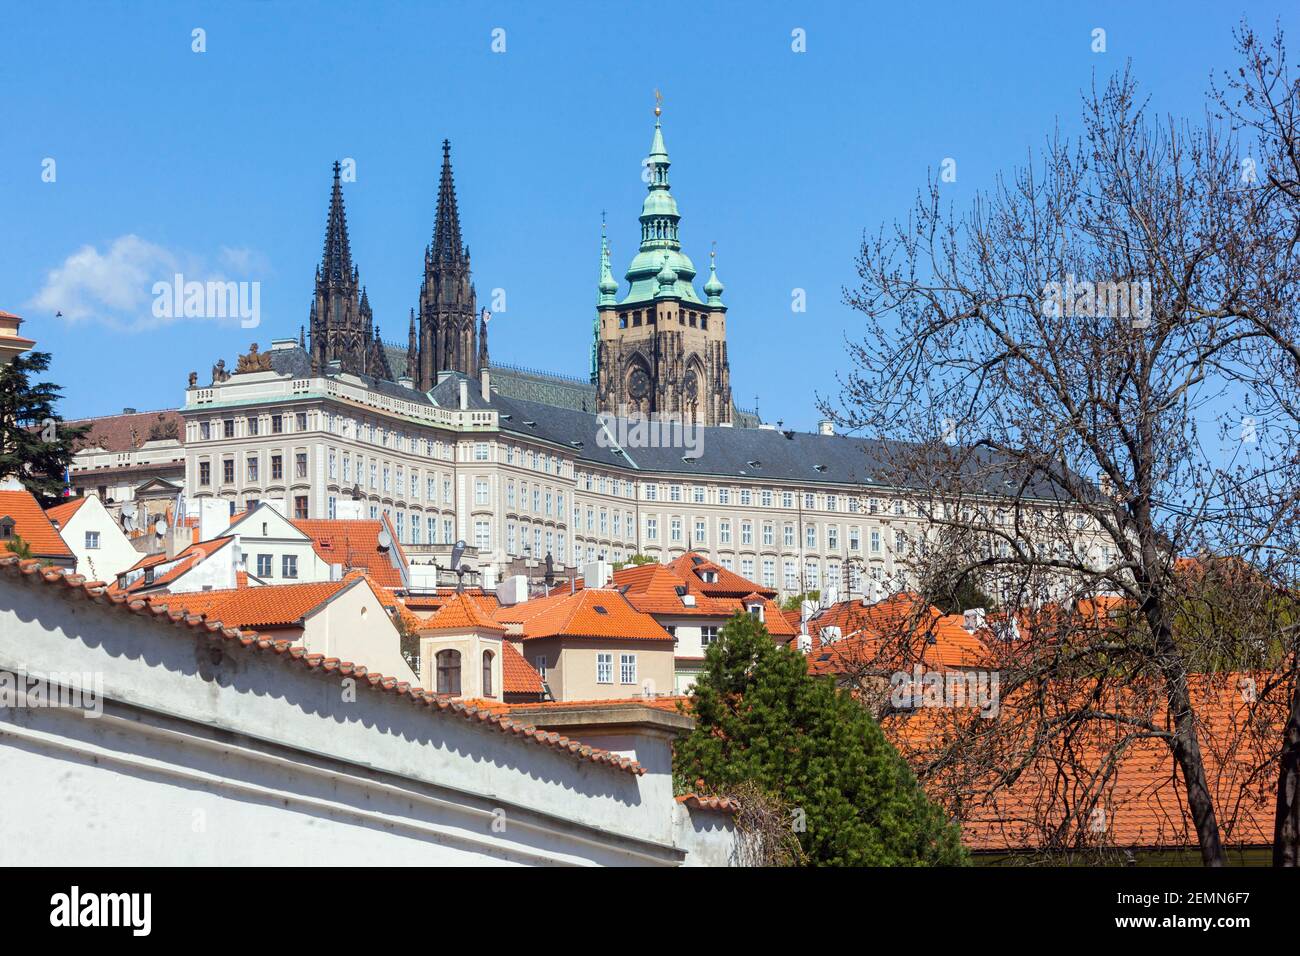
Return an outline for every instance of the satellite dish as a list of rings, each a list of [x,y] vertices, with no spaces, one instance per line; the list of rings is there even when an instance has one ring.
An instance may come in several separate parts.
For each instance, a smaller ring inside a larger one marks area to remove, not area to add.
[[[456,541],[453,547],[450,564],[454,568],[458,568],[461,564],[461,559],[466,548],[466,542],[462,539]]]
[[[122,522],[124,530],[129,531],[135,530],[135,519],[134,514],[124,511],[122,513]]]
[[[378,545],[381,550],[388,550],[392,544],[392,538],[386,527],[381,527],[378,533],[377,538]]]
[[[154,525],[155,534],[160,537],[164,536],[168,530],[168,524],[166,520],[162,518],[159,518]]]
[[[134,518],[137,513],[137,506],[132,502],[122,504],[122,515]]]

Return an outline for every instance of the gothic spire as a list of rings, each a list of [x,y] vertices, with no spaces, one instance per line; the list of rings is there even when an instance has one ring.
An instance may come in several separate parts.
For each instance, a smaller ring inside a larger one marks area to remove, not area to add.
[[[323,252],[321,273],[326,283],[345,282],[355,273],[351,257],[340,177],[341,165],[335,160],[333,167],[334,176]]]
[[[450,156],[450,140],[443,139],[443,162],[440,181],[437,214],[432,247],[432,257],[435,263],[444,264],[459,263],[467,252],[462,245],[461,234]]]

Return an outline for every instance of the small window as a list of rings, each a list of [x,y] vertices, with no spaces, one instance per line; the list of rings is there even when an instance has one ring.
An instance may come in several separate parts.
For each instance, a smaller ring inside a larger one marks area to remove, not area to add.
[[[270,554],[258,554],[256,558],[257,577],[262,578],[270,578],[273,572],[273,556]]]
[[[87,531],[85,534],[85,549],[100,549],[100,533],[96,531]]]
[[[637,684],[637,656],[634,654],[622,654],[620,658],[620,682],[623,684]]]
[[[489,697],[493,696],[493,681],[492,679],[494,654],[490,651],[484,651],[482,655],[482,690],[483,696]]]
[[[438,652],[436,656],[437,680],[437,693],[452,696],[459,696],[461,692],[460,669],[460,655],[458,651],[448,649]]]
[[[613,683],[612,665],[612,653],[602,653],[597,653],[597,682],[601,684],[609,684]]]
[[[297,579],[297,559],[295,555],[286,554],[282,556],[282,577],[289,579]]]

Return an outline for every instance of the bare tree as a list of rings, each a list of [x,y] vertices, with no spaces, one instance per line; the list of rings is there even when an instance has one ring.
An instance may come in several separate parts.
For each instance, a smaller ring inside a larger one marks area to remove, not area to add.
[[[1209,117],[1197,124],[1151,119],[1127,70],[1084,98],[1083,135],[1077,142],[1053,134],[1042,157],[1000,179],[962,216],[945,209],[941,182],[932,181],[907,220],[864,240],[857,268],[861,285],[846,295],[866,324],[863,339],[849,344],[854,367],[822,409],[846,428],[906,442],[889,444],[891,483],[918,490],[912,499],[925,528],[910,556],[924,583],[932,566],[973,578],[1008,609],[1029,608],[1030,619],[1001,652],[1003,698],[1014,700],[1016,718],[974,725],[952,744],[982,754],[963,787],[1009,786],[1053,761],[1074,771],[1070,820],[1093,812],[1126,752],[1157,743],[1168,751],[1205,864],[1222,865],[1225,816],[1234,800],[1207,773],[1200,685],[1205,661],[1241,662],[1238,632],[1201,628],[1190,643],[1179,620],[1196,585],[1177,559],[1190,555],[1238,556],[1272,585],[1294,577],[1274,545],[1284,520],[1276,495],[1294,501],[1298,481],[1289,430],[1240,452],[1249,422],[1235,417],[1243,407],[1300,408],[1276,380],[1277,367],[1296,340],[1278,317],[1295,313],[1296,284],[1278,237],[1261,215],[1257,184],[1243,180],[1239,147],[1230,129]],[[1073,750],[1085,741],[1091,762],[1076,761]]]

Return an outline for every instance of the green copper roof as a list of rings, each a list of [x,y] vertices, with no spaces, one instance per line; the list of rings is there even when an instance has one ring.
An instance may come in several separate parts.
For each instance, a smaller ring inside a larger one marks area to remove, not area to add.
[[[648,190],[640,217],[642,237],[639,250],[624,276],[630,284],[629,292],[618,304],[650,302],[657,297],[675,297],[689,303],[704,305],[693,285],[696,269],[688,256],[682,252],[679,237],[680,214],[670,190],[668,171],[671,164],[664,141],[657,110],[651,148],[643,167],[648,178]],[[661,285],[661,278],[672,274],[666,286]]]
[[[722,306],[721,296],[725,288],[724,284],[717,278],[715,256],[711,252],[710,261],[710,275],[703,288],[706,295],[708,304]]]
[[[608,241],[602,223],[601,255],[598,306],[615,305],[618,288],[618,284],[612,274]]]

